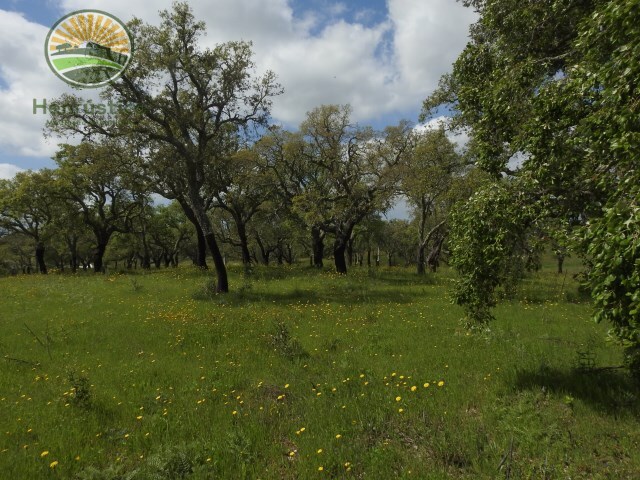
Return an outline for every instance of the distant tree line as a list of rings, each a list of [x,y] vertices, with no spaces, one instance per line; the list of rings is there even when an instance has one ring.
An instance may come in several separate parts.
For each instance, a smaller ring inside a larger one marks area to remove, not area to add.
[[[419,133],[406,122],[377,131],[352,122],[350,106],[324,105],[309,112],[297,131],[287,131],[268,123],[272,99],[282,91],[272,72],[256,75],[249,42],[231,42],[206,50],[197,44],[205,25],[195,20],[188,5],[177,3],[171,11],[162,11],[160,27],[134,20],[129,27],[135,37],[136,55],[125,75],[102,92],[103,97],[129,106],[110,116],[77,108],[82,98],[68,94],[53,102],[45,133],[52,136],[77,138],[74,145],[62,143],[55,157],[57,168],[23,173],[0,184],[0,224],[7,234],[2,247],[4,263],[13,262],[13,270],[47,272],[49,267],[103,271],[107,261],[122,268],[175,265],[186,256],[203,269],[213,262],[217,292],[229,291],[225,259],[237,259],[244,263],[291,263],[302,258],[321,268],[330,255],[338,273],[347,273],[348,265],[380,264],[379,251],[386,255],[386,264],[417,264],[418,273],[424,273],[426,264],[435,271],[442,255],[449,208],[470,192],[464,186],[470,169],[441,129]],[[380,218],[402,196],[415,213],[412,221],[384,221]],[[154,193],[172,201],[169,205],[153,205]]]
[[[50,267],[102,271],[106,260],[125,267],[175,265],[186,257],[204,269],[212,262],[219,294],[229,290],[225,257],[249,263],[293,263],[302,259],[319,268],[332,256],[336,271],[345,275],[350,265],[413,264],[420,275],[449,259],[460,275],[453,296],[466,311],[469,326],[483,326],[493,318],[492,307],[529,272],[539,267],[541,253],[549,249],[557,256],[559,273],[568,254],[580,256],[586,268],[579,278],[592,295],[597,320],[609,320],[616,338],[624,345],[628,364],[640,377],[640,176],[638,172],[640,122],[637,81],[640,76],[640,22],[638,1],[568,1],[464,0],[479,13],[466,48],[423,105],[422,121],[447,109],[452,113],[445,129],[466,132],[470,139],[463,154],[455,149],[444,128],[420,132],[404,121],[380,131],[353,122],[349,106],[323,105],[312,110],[294,132],[270,124],[271,101],[282,92],[272,71],[257,76],[249,42],[229,42],[210,49],[198,45],[205,28],[182,2],[161,13],[159,27],[134,19],[129,26],[135,38],[136,53],[126,73],[102,91],[103,98],[126,106],[110,116],[81,110],[81,98],[65,94],[54,103],[45,133],[61,138],[74,137],[76,144],[61,144],[55,158],[58,168],[18,174],[14,179],[0,182],[0,262],[16,270],[47,272]],[[386,221],[382,217],[400,197],[409,205],[411,219]],[[154,193],[172,201],[170,205],[153,205]]]

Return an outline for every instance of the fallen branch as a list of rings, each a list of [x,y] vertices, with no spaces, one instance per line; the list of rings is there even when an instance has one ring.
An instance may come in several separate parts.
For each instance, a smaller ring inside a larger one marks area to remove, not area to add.
[[[39,362],[34,362],[17,358],[6,356],[2,357],[8,361],[13,361],[18,363],[25,364],[36,367],[37,367],[41,366]]]

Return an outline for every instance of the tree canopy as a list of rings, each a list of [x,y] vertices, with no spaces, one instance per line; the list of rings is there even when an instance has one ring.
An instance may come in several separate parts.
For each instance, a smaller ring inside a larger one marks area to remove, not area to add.
[[[490,185],[473,197],[466,213],[459,213],[455,221],[457,262],[462,276],[456,298],[475,320],[485,321],[495,287],[505,281],[498,264],[520,253],[513,246],[536,229],[541,237],[569,231],[572,248],[583,256],[597,319],[611,321],[614,332],[627,348],[627,358],[637,373],[640,367],[640,261],[638,211],[640,109],[637,99],[637,80],[640,74],[640,26],[635,19],[640,18],[640,5],[636,0],[606,1],[584,1],[556,0],[517,2],[510,0],[480,0],[464,2],[478,11],[480,18],[471,29],[471,40],[437,90],[423,105],[423,118],[427,118],[439,105],[448,104],[454,112],[450,127],[469,129],[472,139],[470,146],[478,164],[496,176],[498,184],[502,173],[518,178],[507,185]],[[504,215],[514,204],[522,207],[518,215]],[[466,257],[474,260],[476,269],[467,269]],[[491,201],[499,201],[504,208],[488,208]],[[521,159],[522,166],[515,172],[514,157]],[[464,245],[463,238],[473,238],[473,242]]]

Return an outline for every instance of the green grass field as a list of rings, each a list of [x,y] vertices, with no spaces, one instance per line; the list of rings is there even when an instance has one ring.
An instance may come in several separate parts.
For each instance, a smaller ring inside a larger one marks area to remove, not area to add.
[[[638,391],[622,369],[581,371],[592,359],[597,367],[621,365],[621,348],[605,342],[607,326],[594,324],[572,278],[553,274],[551,265],[524,284],[517,297],[499,307],[489,331],[471,334],[461,327],[462,310],[450,303],[448,292],[454,274],[446,270],[421,279],[412,270],[352,268],[347,278],[301,266],[256,268],[246,277],[240,267],[231,267],[231,295],[209,296],[206,287],[211,275],[187,267],[139,274],[21,276],[0,279],[0,444],[0,479],[248,478],[392,478],[631,479],[640,477],[640,432]]]

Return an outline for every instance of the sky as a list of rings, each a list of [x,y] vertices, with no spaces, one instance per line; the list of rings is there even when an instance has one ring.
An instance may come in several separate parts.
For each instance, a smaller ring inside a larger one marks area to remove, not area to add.
[[[351,104],[353,111],[353,121],[378,128],[398,123],[402,118],[416,123],[422,102],[435,88],[441,75],[447,72],[467,42],[469,25],[476,19],[475,14],[455,0],[190,0],[195,16],[207,24],[207,34],[201,42],[206,46],[239,39],[252,41],[257,70],[274,70],[285,93],[275,99],[272,111],[273,122],[294,130],[312,108],[324,104]],[[74,93],[90,98],[97,98],[95,91],[86,90],[74,91],[50,71],[44,57],[44,43],[50,27],[63,15],[79,9],[95,9],[107,11],[125,22],[137,17],[148,23],[158,24],[158,10],[170,8],[171,0],[141,1],[129,0],[0,0],[0,29],[5,34],[0,52],[0,178],[11,178],[17,171],[55,166],[51,159],[61,138],[44,138],[42,131],[46,117],[43,113],[33,114],[33,100],[54,99],[64,93]]]

